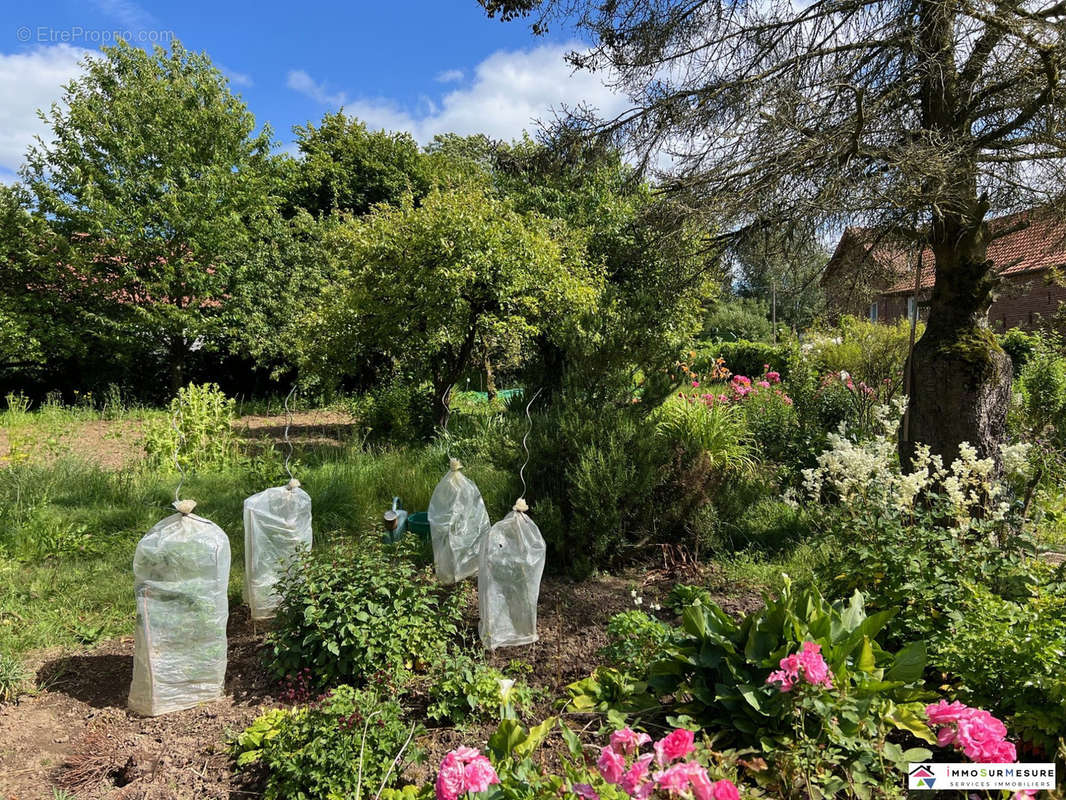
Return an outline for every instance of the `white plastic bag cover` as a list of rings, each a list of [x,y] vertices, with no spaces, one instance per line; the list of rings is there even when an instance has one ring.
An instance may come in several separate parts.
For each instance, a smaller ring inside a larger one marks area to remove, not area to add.
[[[478,577],[479,631],[482,642],[487,649],[530,644],[537,641],[537,608],[541,579],[545,562],[545,543],[537,526],[526,513],[528,507],[521,497],[507,516],[493,526],[482,544]]]
[[[280,599],[275,590],[278,580],[298,553],[312,547],[312,517],[310,496],[299,487],[299,482],[294,480],[288,486],[269,488],[244,500],[244,545],[245,571],[244,598],[251,610],[251,618],[258,621],[272,618]]]
[[[462,464],[456,459],[451,459],[449,472],[440,480],[433,493],[428,508],[428,520],[430,525],[436,575],[443,584],[451,584],[477,573],[480,545],[488,534],[490,523],[483,499],[476,485],[461,472]]]
[[[227,663],[228,580],[230,567],[230,545],[227,536],[216,524],[190,513],[177,513],[157,523],[139,542],[134,557],[135,594],[137,607],[134,668],[128,707],[140,715],[153,716],[187,708],[221,697]],[[191,501],[174,504],[191,512]]]

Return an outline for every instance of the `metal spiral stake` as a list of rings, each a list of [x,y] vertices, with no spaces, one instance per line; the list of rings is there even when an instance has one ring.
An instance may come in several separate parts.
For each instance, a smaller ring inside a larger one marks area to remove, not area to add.
[[[452,383],[445,391],[441,397],[442,407],[447,407],[449,411],[445,418],[445,422],[442,428],[442,431],[446,446],[447,455],[450,464],[452,458],[451,451],[451,438],[448,429],[451,417],[450,402],[450,396],[454,389],[456,384]]]
[[[539,388],[527,404],[525,411],[527,419],[527,429],[522,441],[522,446],[525,453],[525,459],[520,469],[520,478],[522,485],[522,492],[519,499],[524,500],[527,488],[524,476],[524,470],[528,465],[530,458],[530,454],[527,443],[528,437],[532,430],[533,425],[530,412],[530,408],[541,392],[543,388]]]
[[[294,450],[289,434],[290,429],[293,419],[293,414],[288,402],[293,397],[297,389],[297,384],[294,384],[285,399],[284,404],[284,409],[286,413],[286,424],[283,435],[283,439],[287,447],[287,453],[284,464],[285,470],[291,482],[294,478],[290,468],[290,463]]]
[[[180,477],[174,493],[174,502],[175,508],[180,501],[180,492],[183,486],[186,476],[185,472],[180,462],[179,454],[185,444],[186,439],[181,427],[183,420],[183,402],[180,392],[177,397],[178,404],[177,411],[171,416],[171,427],[176,432],[175,444],[173,452],[173,462],[175,467],[179,473]]]

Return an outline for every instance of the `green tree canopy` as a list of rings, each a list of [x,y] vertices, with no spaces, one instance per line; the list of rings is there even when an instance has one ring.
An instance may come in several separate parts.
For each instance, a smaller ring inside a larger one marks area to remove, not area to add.
[[[152,54],[122,43],[84,61],[84,74],[67,85],[63,100],[42,116],[51,128],[51,138],[30,148],[22,176],[34,197],[35,208],[73,247],[60,274],[64,296],[73,299],[103,333],[149,341],[169,358],[172,386],[180,386],[188,350],[198,343],[210,345],[223,326],[226,301],[240,279],[239,265],[256,219],[275,204],[269,167],[270,130],[255,131],[255,120],[205,54],[188,52],[175,40],[169,52],[157,47]]]
[[[380,202],[396,203],[409,193],[418,199],[429,190],[431,183],[431,168],[414,138],[405,132],[370,131],[363,122],[347,116],[342,111],[325,115],[317,127],[311,123],[294,128],[301,157],[295,162],[288,199],[292,206],[302,208],[317,217],[337,211],[363,215]]]
[[[657,376],[699,335],[702,305],[716,295],[723,276],[709,232],[687,216],[676,202],[656,194],[615,149],[563,129],[545,141],[524,140],[498,149],[495,158],[495,182],[521,209],[557,219],[583,235],[585,261],[603,271],[605,284],[597,315],[565,341],[541,341],[541,354],[529,379],[550,389],[561,389],[566,382],[573,397],[593,409],[603,402],[630,402],[638,375],[647,381]],[[650,401],[668,386],[645,383],[645,394]]]
[[[520,362],[534,337],[562,338],[595,310],[602,288],[601,274],[587,266],[570,231],[541,216],[517,211],[511,202],[480,186],[431,190],[417,206],[409,195],[397,206],[381,205],[365,217],[349,219],[328,234],[330,252],[346,267],[325,306],[305,328],[310,370],[326,377],[356,371],[369,352],[385,352],[402,371],[418,380],[431,380],[441,422],[447,417],[439,398],[474,364],[479,353],[502,365]]]

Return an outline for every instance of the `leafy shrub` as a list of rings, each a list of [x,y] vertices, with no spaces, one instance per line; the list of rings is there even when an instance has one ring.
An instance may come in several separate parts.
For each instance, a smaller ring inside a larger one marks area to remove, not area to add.
[[[0,653],[0,703],[8,702],[17,698],[28,676],[27,672],[21,660],[5,653]]]
[[[457,592],[444,593],[425,570],[416,570],[409,562],[366,543],[303,555],[277,584],[282,599],[276,611],[275,627],[268,639],[271,649],[269,668],[279,678],[290,676],[310,667],[315,687],[321,687],[344,682],[359,685],[379,671],[393,679],[406,670],[424,669],[427,654],[442,651],[457,630],[460,617]]]
[[[1026,331],[1020,328],[1012,328],[997,337],[998,342],[1011,359],[1016,378],[1025,366],[1033,352],[1045,344],[1043,336],[1039,333]]]
[[[631,545],[647,533],[654,512],[653,493],[663,480],[662,465],[665,459],[656,443],[653,423],[634,411],[605,407],[595,416],[583,407],[560,404],[534,419],[535,440],[530,438],[531,460],[524,473],[529,487],[535,487],[533,514],[549,548],[548,565],[555,563],[579,578],[618,559]],[[514,448],[518,459],[525,457],[520,448]]]
[[[387,440],[396,443],[420,442],[431,434],[435,423],[432,413],[431,391],[428,384],[424,385],[405,383],[400,379],[385,383],[357,396],[351,403],[351,412],[367,437],[379,441]]]
[[[1066,652],[1066,596],[1041,588],[1033,596],[1017,601],[1005,599],[980,586],[968,586],[962,604],[951,611],[949,625],[934,641],[932,661],[957,683],[957,693],[966,703],[990,706],[1010,717],[1011,728],[1039,747],[1044,755],[1053,755],[1066,735],[1066,681],[1061,662]]]
[[[508,714],[520,716],[522,710],[532,703],[532,691],[523,683],[515,680],[512,685],[502,682],[510,680],[499,670],[465,653],[443,656],[432,668],[433,681],[428,690],[430,701],[427,711],[428,718],[457,724],[472,720],[483,721],[500,717],[506,704]]]
[[[608,643],[601,651],[601,656],[607,664],[637,676],[645,676],[650,664],[659,658],[663,648],[676,639],[676,629],[640,610],[630,610],[614,615],[609,621],[606,629]]]
[[[239,768],[258,767],[264,775],[264,799],[269,800],[315,800],[319,798],[371,796],[382,786],[394,782],[403,766],[401,750],[412,731],[404,721],[402,708],[395,700],[383,699],[372,689],[359,690],[341,684],[313,704],[288,710],[273,709],[260,716],[244,731],[231,740],[230,751]],[[400,767],[392,768],[395,759],[400,759]]]
[[[920,748],[905,751],[898,743],[886,741],[888,733],[907,732],[928,742],[936,741],[925,722],[919,691],[925,664],[925,644],[917,642],[892,655],[881,648],[876,639],[894,610],[867,615],[861,594],[856,592],[848,603],[829,603],[813,588],[794,590],[787,578],[778,599],[767,597],[765,607],[736,623],[715,603],[688,605],[683,614],[683,638],[649,669],[648,684],[656,694],[678,697],[676,711],[693,716],[697,722],[723,730],[723,740],[741,743],[757,741],[786,795],[805,790],[816,796],[870,796],[870,791],[895,785],[898,768],[909,760],[928,758],[930,751]],[[788,657],[807,650],[826,666],[825,685],[785,684],[780,669],[787,673]]]
[[[709,371],[712,364],[718,358],[723,359],[726,367],[734,374],[749,376],[762,375],[767,368],[780,374],[784,380],[789,376],[791,347],[787,345],[776,345],[763,342],[741,340],[733,342],[723,342],[704,348],[693,363],[693,368],[702,374]]]
[[[240,462],[239,442],[231,424],[235,414],[236,402],[224,394],[216,383],[191,384],[181,389],[168,406],[168,419],[154,421],[146,427],[144,439],[145,450],[150,463],[157,467],[173,467],[175,454],[182,468],[188,470],[221,469]]]
[[[882,392],[888,387],[891,391],[881,401],[886,402],[902,389],[904,365],[909,351],[910,321],[902,319],[892,326],[852,316],[843,316],[836,328],[809,336],[801,348],[803,356],[819,375],[846,372],[857,386],[861,384]],[[919,323],[915,339],[923,335],[923,325]]]
[[[1024,428],[1029,437],[1035,439],[1047,439],[1058,449],[1066,448],[1066,358],[1045,343],[1034,348],[1019,375],[1016,383],[1025,417]]]
[[[704,319],[703,328],[704,337],[721,341],[744,340],[754,342],[769,342],[773,335],[769,305],[766,301],[755,298],[744,298],[728,296],[713,304]]]
[[[913,472],[902,474],[896,461],[895,423],[882,419],[886,431],[870,440],[856,442],[841,433],[830,435],[831,449],[819,457],[817,467],[805,473],[806,511],[823,534],[832,558],[817,569],[822,580],[836,594],[862,589],[871,608],[880,611],[895,608],[901,610],[889,629],[889,640],[899,642],[928,637],[948,624],[950,612],[963,604],[966,583],[979,584],[1007,597],[1018,592],[1033,579],[1027,541],[1019,532],[1018,508],[1009,502],[1006,486],[992,478],[993,461],[977,459],[973,449],[963,445],[959,459],[948,468],[925,448],[919,448]]]

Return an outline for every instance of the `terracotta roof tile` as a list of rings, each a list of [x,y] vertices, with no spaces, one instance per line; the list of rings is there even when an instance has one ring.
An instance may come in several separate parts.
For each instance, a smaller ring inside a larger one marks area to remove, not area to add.
[[[1066,265],[1066,221],[1047,215],[1037,215],[1029,210],[989,220],[991,233],[1021,225],[1025,225],[992,241],[988,247],[988,256],[1001,275],[1011,275],[1035,272]],[[875,244],[869,249],[872,256],[899,278],[882,293],[889,294],[914,292],[915,252],[887,243]],[[921,289],[930,289],[935,281],[935,265],[932,251],[927,247],[922,254]],[[853,236],[857,230],[849,229]]]

